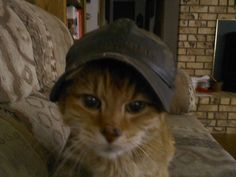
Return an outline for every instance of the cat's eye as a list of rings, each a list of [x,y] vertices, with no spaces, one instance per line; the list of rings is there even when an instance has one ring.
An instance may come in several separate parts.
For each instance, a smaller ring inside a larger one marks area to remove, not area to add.
[[[131,102],[127,104],[125,110],[126,108],[126,111],[133,114],[141,112],[146,107],[146,103],[142,101],[134,101],[132,102]]]
[[[95,109],[97,110],[101,108],[101,102],[97,97],[90,95],[86,95],[86,94],[82,96],[81,95],[82,102],[85,107],[91,109]]]

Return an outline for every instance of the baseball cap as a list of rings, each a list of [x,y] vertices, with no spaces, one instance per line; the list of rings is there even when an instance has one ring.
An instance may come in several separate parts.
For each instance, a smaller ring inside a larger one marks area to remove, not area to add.
[[[75,42],[69,50],[66,57],[66,68],[64,73],[57,81],[52,89],[50,96],[50,100],[54,102],[58,101],[64,84],[71,74],[77,72],[79,68],[89,62],[94,61],[102,60],[107,58],[108,59],[120,61],[132,66],[139,72],[150,85],[157,96],[160,100],[164,109],[168,112],[174,92],[174,84],[176,73],[176,61],[169,49],[161,39],[154,34],[138,27],[136,25],[131,19],[119,19],[101,28],[86,34],[86,35],[79,40]]]

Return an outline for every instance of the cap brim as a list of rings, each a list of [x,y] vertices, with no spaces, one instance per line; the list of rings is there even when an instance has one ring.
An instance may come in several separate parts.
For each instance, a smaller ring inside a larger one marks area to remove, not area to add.
[[[148,67],[145,63],[143,63],[138,60],[131,59],[127,56],[112,52],[108,52],[100,54],[99,54],[95,56],[92,56],[81,59],[69,70],[66,71],[57,81],[52,89],[50,96],[50,100],[55,102],[59,100],[60,95],[63,89],[66,82],[71,75],[78,71],[78,69],[86,63],[97,60],[105,59],[108,58],[114,60],[120,61],[130,65],[136,69],[146,80],[150,85],[160,100],[163,106],[166,111],[169,111],[169,109],[172,98],[174,91],[174,89],[169,86],[165,81],[163,81],[159,75]]]

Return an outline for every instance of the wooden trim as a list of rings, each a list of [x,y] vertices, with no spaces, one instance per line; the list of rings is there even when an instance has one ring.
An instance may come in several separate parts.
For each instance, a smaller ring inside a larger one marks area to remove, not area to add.
[[[66,0],[25,0],[27,1],[38,6],[59,18],[65,25],[67,20],[66,13]]]

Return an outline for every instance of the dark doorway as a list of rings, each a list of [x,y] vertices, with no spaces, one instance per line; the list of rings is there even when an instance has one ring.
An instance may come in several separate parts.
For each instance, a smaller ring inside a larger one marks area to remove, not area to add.
[[[147,30],[152,31],[154,30],[155,13],[157,4],[158,1],[154,0],[106,0],[106,19],[109,23],[120,18],[128,18],[134,20],[138,26]]]
[[[213,75],[216,80],[223,83],[223,85],[222,90],[236,92],[236,39],[236,20],[218,20],[217,22],[217,26],[215,48],[215,53],[213,71]]]
[[[179,11],[179,0],[174,0],[176,1],[170,0],[105,0],[105,18],[108,24],[109,23],[119,18],[129,18],[135,21],[138,26],[154,33],[160,37],[169,47],[175,56],[177,56],[177,49],[178,33]]]
[[[222,89],[225,91],[229,91],[236,92],[236,32],[230,32],[232,33],[228,33],[224,36],[225,38],[225,42],[223,52],[223,58],[222,73],[223,85]]]
[[[113,8],[114,6],[113,13],[113,20],[115,20],[121,18],[126,18],[133,19],[134,21],[135,17],[135,2],[133,1],[126,1],[128,2],[120,1],[114,1]]]

